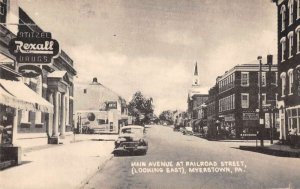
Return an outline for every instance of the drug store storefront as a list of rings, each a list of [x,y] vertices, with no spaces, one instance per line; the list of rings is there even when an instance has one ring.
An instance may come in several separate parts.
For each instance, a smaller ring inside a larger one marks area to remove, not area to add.
[[[17,80],[12,80],[0,79],[0,126],[1,130],[0,139],[0,169],[13,165],[17,165],[21,163],[21,147],[17,146],[16,143],[17,133],[18,135],[17,129],[19,126],[21,118],[21,111],[23,110],[35,112],[43,112],[49,114],[53,114],[53,105],[44,99],[35,92],[33,91],[21,81]]]

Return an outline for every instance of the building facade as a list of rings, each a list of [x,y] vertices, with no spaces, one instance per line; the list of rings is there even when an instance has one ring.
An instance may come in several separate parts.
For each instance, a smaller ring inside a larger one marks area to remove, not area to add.
[[[212,88],[210,88],[208,96],[208,99],[206,103],[207,105],[207,124],[208,130],[207,137],[210,138],[216,138],[218,133],[217,134],[218,114],[219,110],[218,107],[219,103],[218,102],[218,85],[215,84]]]
[[[116,93],[110,89],[99,82],[98,82],[97,78],[93,78],[93,80],[91,83],[78,87],[75,92],[75,96],[77,100],[75,107],[75,115],[76,113],[75,122],[79,124],[82,112],[108,112],[108,117],[105,119],[109,119],[110,114],[115,117],[114,120],[118,120],[113,122],[115,129],[128,124],[128,109],[127,105],[126,100]],[[80,127],[78,127],[78,132],[82,132]],[[76,128],[78,125],[76,123]]]
[[[260,73],[258,64],[243,64],[236,66],[221,76],[217,78],[218,92],[218,115],[220,123],[218,129],[218,133],[225,137],[238,138],[256,138],[257,132],[259,129],[259,116],[258,112],[259,108],[259,81]],[[277,96],[277,65],[273,65],[270,67],[266,65],[262,65],[261,79],[262,83],[261,87],[262,99],[262,105],[265,116],[266,129],[272,127],[270,120],[275,120],[269,113],[273,107],[274,110]]]
[[[278,36],[278,66],[279,78],[278,105],[280,116],[280,138],[285,142],[291,142],[289,136],[295,136],[296,140],[292,143],[299,143],[300,141],[299,137],[296,136],[300,134],[300,66],[299,61],[300,63],[300,4],[299,0],[273,0],[277,6],[277,12],[278,28],[277,32]]]
[[[23,111],[21,116],[20,125],[18,129],[18,133],[47,133],[48,137],[59,138],[64,138],[66,133],[71,131],[73,126],[74,86],[74,77],[77,73],[74,68],[73,61],[62,49],[57,57],[53,59],[51,64],[41,65],[42,73],[40,76],[32,78],[23,78],[24,83],[28,86],[40,96],[43,98],[48,100],[54,107],[54,115],[47,115],[41,112]],[[22,8],[19,8],[19,24],[18,31],[23,32],[44,32],[30,17]]]

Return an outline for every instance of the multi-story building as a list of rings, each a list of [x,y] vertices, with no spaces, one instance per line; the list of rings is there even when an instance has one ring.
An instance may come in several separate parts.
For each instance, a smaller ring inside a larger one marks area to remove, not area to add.
[[[53,114],[48,115],[39,111],[35,112],[23,110],[21,114],[20,126],[18,128],[18,133],[36,133],[47,134],[50,138],[54,138],[54,141],[57,141],[56,138],[64,138],[67,132],[71,131],[73,122],[73,112],[74,100],[73,96],[74,86],[73,78],[77,73],[73,65],[73,61],[62,49],[57,57],[54,58],[51,64],[39,66],[42,70],[42,74],[33,78],[23,78],[23,82],[39,95],[53,104],[54,110]],[[19,8],[19,25],[18,30],[21,32],[44,32],[30,17],[22,8]],[[52,144],[52,139],[48,141]]]
[[[259,124],[259,116],[258,112],[259,108],[259,64],[241,64],[243,65],[238,65],[227,71],[221,76],[217,78],[218,92],[218,116],[220,120],[220,126],[218,129],[218,133],[235,138],[243,138],[256,137]],[[277,79],[277,65],[273,65],[270,67],[266,65],[262,65],[261,79],[262,83],[261,87],[262,97],[262,106],[265,110],[266,126],[270,128],[273,125],[268,124],[270,119],[269,115],[266,110],[274,108],[277,95],[276,91]],[[267,82],[272,81],[272,85]],[[274,120],[274,118],[270,118]]]
[[[203,104],[205,103],[208,98],[208,95],[204,88],[201,87],[199,77],[197,63],[197,61],[194,68],[194,72],[192,86],[188,93],[188,97],[187,101],[188,105],[187,113],[189,124],[190,126],[195,127],[195,124],[194,124],[198,119],[198,112],[197,108]]]
[[[277,6],[277,13],[278,25],[277,29],[278,39],[278,70],[280,79],[279,80],[278,105],[280,116],[280,137],[283,141],[287,141],[289,139],[288,135],[295,135],[297,139],[295,141],[299,143],[300,139],[296,136],[300,134],[300,63],[299,65],[300,59],[300,4],[299,0],[273,0]]]
[[[207,133],[209,138],[214,138],[217,136],[217,132],[218,108],[218,85],[215,84],[209,91],[208,100],[206,101],[207,107],[207,119],[208,133]]]
[[[31,133],[30,137],[44,137],[47,141],[46,132],[48,135],[48,141],[58,143],[58,137],[63,138],[66,131],[71,130],[73,117],[73,76],[77,74],[73,66],[73,62],[65,52],[61,51],[58,56],[52,60],[52,64],[46,65],[38,65],[36,69],[41,70],[41,74],[33,76],[26,75],[18,69],[21,65],[16,56],[12,51],[10,43],[16,37],[18,32],[44,32],[28,15],[23,9],[19,7],[18,1],[2,0],[0,4],[0,98],[0,167],[3,161],[5,165],[20,163],[20,153],[21,151],[16,139],[23,136],[20,134]],[[11,156],[12,152],[16,156]],[[38,134],[33,136],[32,133]]]

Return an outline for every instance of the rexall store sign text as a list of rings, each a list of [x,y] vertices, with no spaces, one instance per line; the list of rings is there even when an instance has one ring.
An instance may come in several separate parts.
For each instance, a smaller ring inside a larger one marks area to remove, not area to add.
[[[53,58],[59,55],[59,46],[58,42],[54,39],[52,39],[51,34],[50,32],[18,32],[17,37],[11,40],[9,44],[9,52],[15,56],[18,63],[37,64],[47,64],[51,63],[52,59]]]

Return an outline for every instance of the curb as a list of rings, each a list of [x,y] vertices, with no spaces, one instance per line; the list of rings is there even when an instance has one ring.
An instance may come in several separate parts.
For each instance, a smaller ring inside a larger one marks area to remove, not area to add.
[[[255,152],[271,155],[275,156],[288,157],[294,157],[299,158],[300,156],[300,152],[285,151],[273,149],[268,148],[259,146],[258,147],[254,146],[239,146],[239,149],[242,150],[250,151]]]
[[[114,156],[114,155],[110,153],[110,155],[108,155],[107,159],[105,159],[102,163],[101,162],[98,166],[96,171],[94,171],[90,174],[84,179],[83,179],[77,187],[74,188],[78,189],[83,189],[86,184],[88,184],[89,180],[91,180],[98,172],[102,171],[102,170],[108,161],[110,161]]]

